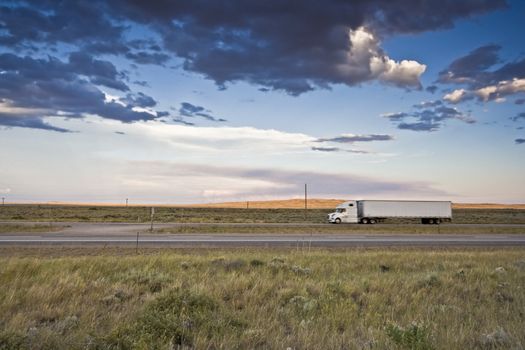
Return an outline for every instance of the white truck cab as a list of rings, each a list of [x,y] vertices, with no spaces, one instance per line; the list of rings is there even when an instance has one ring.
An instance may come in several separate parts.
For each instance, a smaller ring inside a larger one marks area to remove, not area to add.
[[[344,223],[358,223],[358,214],[357,201],[347,201],[342,203],[336,207],[336,211],[332,213],[328,214],[328,221],[331,223],[337,223],[335,224]]]

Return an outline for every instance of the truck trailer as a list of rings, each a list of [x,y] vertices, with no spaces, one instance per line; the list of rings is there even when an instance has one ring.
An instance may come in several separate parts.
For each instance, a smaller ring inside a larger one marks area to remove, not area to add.
[[[337,206],[335,212],[328,214],[328,222],[336,224],[343,223],[351,223],[374,224],[388,218],[414,218],[421,219],[421,224],[439,224],[445,221],[451,221],[452,217],[451,201],[409,201],[387,200],[355,200],[353,201],[347,201]]]

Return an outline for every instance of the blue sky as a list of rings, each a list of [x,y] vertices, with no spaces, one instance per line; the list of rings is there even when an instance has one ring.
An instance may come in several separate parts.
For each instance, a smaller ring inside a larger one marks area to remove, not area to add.
[[[13,202],[36,201],[122,202],[127,198],[136,203],[187,203],[300,197],[304,183],[309,183],[311,196],[328,198],[447,199],[459,202],[524,203],[525,103],[525,44],[521,36],[525,28],[525,3],[518,1],[419,1],[398,0],[346,1],[246,1],[142,2],[97,0],[87,3],[52,1],[0,1],[0,164],[0,195]]]

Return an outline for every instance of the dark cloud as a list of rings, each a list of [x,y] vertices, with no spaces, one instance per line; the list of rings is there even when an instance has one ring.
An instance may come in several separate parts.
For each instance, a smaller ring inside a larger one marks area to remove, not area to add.
[[[517,122],[521,120],[524,120],[525,122],[525,112],[520,112],[522,113],[519,113],[513,117],[510,118],[512,121]]]
[[[401,33],[414,33],[450,27],[459,19],[485,13],[506,6],[505,0],[419,1],[416,7],[411,0],[379,0],[346,2],[337,0],[292,2],[273,0],[263,2],[234,0],[220,1],[201,0],[184,2],[123,0],[107,1],[69,1],[35,0],[26,2],[15,2],[2,6],[0,13],[0,43],[14,49],[33,45],[37,48],[54,47],[61,43],[74,45],[93,55],[106,54],[121,55],[139,64],[165,64],[171,55],[181,59],[183,69],[201,74],[215,81],[221,89],[229,82],[244,81],[272,90],[283,90],[294,96],[318,88],[328,88],[333,84],[354,85],[373,80],[405,88],[420,88],[419,77],[426,67],[414,61],[392,61],[380,46],[380,38]],[[126,40],[134,24],[144,25],[155,39]],[[361,36],[359,41],[349,40],[349,29]],[[365,33],[360,27],[368,28]]]
[[[211,112],[203,107],[194,105],[187,102],[182,102],[179,111],[180,115],[186,117],[201,117],[206,119],[210,121],[219,122],[225,122],[227,119],[219,118],[215,117],[210,114]]]
[[[436,107],[423,109],[417,108],[417,110],[411,112],[389,113],[391,114],[382,115],[395,123],[399,129],[403,130],[422,131],[428,131],[426,132],[436,131],[442,127],[443,123],[449,120],[459,120],[471,124],[476,122],[470,115],[462,113],[458,109],[441,105],[436,103]]]
[[[87,114],[91,114],[128,123],[141,120],[151,120],[159,117],[150,113],[135,111],[133,107],[150,107],[155,105],[155,100],[141,93],[135,94],[129,93],[125,99],[129,105],[117,100],[106,101],[106,96],[96,85],[119,87],[124,91],[130,90],[120,79],[119,74],[111,63],[94,59],[88,55],[75,53],[70,55],[69,62],[64,62],[51,56],[46,59],[35,59],[28,57],[22,57],[11,54],[0,54],[0,98],[3,105],[0,124],[7,126],[29,127],[57,131],[66,131],[46,124],[42,118],[49,116],[62,116],[72,118],[79,118]]]
[[[130,52],[125,55],[125,57],[139,64],[144,64],[163,65],[170,59],[169,55],[163,53],[153,52],[141,51],[136,52]]]
[[[525,92],[525,57],[511,62],[504,62],[499,56],[500,46],[492,44],[480,47],[472,51],[466,55],[455,60],[444,70],[439,73],[439,77],[437,81],[442,84],[453,84],[465,86],[465,88],[455,90],[451,93],[446,95],[445,99],[452,103],[458,103],[469,99],[476,98],[482,101],[488,101],[500,99],[506,96],[521,92]]]
[[[130,107],[140,107],[144,108],[148,107],[152,107],[156,106],[157,102],[151,97],[141,92],[136,93],[138,94],[127,94],[125,98],[121,99],[121,101],[125,103]],[[169,114],[166,112],[157,112],[157,116],[161,117],[162,116],[166,116]]]
[[[79,74],[88,76],[94,84],[106,86],[121,91],[129,91],[129,87],[121,80],[121,76],[114,65],[110,62],[95,59],[91,56],[85,53],[75,52],[69,55],[69,67],[64,67],[64,69],[69,69],[72,74]]]
[[[428,132],[432,131],[436,131],[440,128],[441,124],[430,121],[423,121],[425,122],[420,122],[404,123],[406,122],[399,123],[397,127],[402,130],[422,131],[426,131]]]
[[[347,149],[343,149],[336,147],[312,147],[310,148],[314,151],[325,152],[343,152],[357,154],[369,154],[370,152],[362,150]]]
[[[61,132],[69,132],[69,130],[53,126],[45,122],[39,117],[34,116],[30,115],[13,115],[5,113],[0,113],[0,126],[9,127],[7,128],[13,127],[30,128]]]
[[[517,138],[516,140],[515,138],[515,143],[518,144],[525,144],[525,138]]]
[[[477,48],[466,55],[455,60],[449,65],[447,69],[439,73],[438,83],[475,83],[484,78],[481,76],[486,75],[485,71],[500,61],[498,53],[501,48],[499,45],[488,45]]]
[[[438,90],[438,86],[434,85],[431,85],[427,87],[426,86],[425,90],[433,94]]]
[[[342,135],[337,137],[331,138],[321,138],[315,141],[318,142],[326,142],[347,143],[363,142],[380,141],[389,141],[394,139],[394,137],[390,135],[380,134],[371,134],[369,135]]]
[[[138,85],[144,87],[150,87],[148,82],[146,81],[140,81],[136,80],[138,81],[133,81],[133,84]]]
[[[124,132],[118,131],[113,132],[116,134],[122,135],[126,135],[126,133]]]
[[[515,100],[515,104],[520,105],[521,105],[525,104],[525,98],[520,98]]]
[[[63,62],[55,57],[49,56],[45,59],[37,59],[27,56],[23,57],[8,53],[0,54],[0,68],[4,73],[0,76],[1,78],[12,77],[13,79],[38,80],[47,81],[55,79],[59,79],[67,81],[71,81],[76,79],[80,76],[85,76],[94,84],[108,87],[123,91],[128,91],[129,89],[118,72],[113,64],[107,61],[98,60],[86,54],[76,52],[69,55],[69,62]],[[0,98],[6,97],[0,94]]]
[[[6,3],[0,7],[0,44],[15,47],[33,43],[39,44],[52,45],[59,43],[65,43],[77,45],[88,43],[113,43],[118,45],[122,39],[125,27],[116,23],[111,17],[109,9],[106,3],[102,1],[91,1],[87,2],[69,1],[39,0],[35,1]]]
[[[341,149],[336,147],[312,147],[310,148],[314,151],[327,152],[337,152],[341,151]]]

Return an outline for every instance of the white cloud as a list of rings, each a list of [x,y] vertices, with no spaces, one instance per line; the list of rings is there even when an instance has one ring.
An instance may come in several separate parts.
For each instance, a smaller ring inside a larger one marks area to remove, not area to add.
[[[462,89],[457,89],[445,95],[443,99],[448,102],[455,104],[471,98],[475,96],[480,100],[485,102],[492,101],[499,103],[506,102],[505,96],[511,95],[516,93],[525,92],[525,79],[520,79],[516,78],[510,81],[501,81],[495,85],[488,85],[473,91]]]
[[[501,81],[496,85],[487,86],[479,89],[474,92],[478,97],[484,101],[495,100],[500,99],[505,96],[510,95],[521,92],[525,92],[525,79],[518,79],[516,78],[511,81]]]
[[[6,195],[10,193],[11,193],[11,189],[9,188],[0,188],[0,194]]]
[[[447,94],[443,97],[443,99],[451,103],[455,104],[460,102],[465,99],[468,95],[468,92],[464,89],[457,89],[452,92]]]
[[[349,31],[349,38],[351,46],[350,50],[347,55],[346,63],[337,67],[339,73],[349,81],[377,79],[386,83],[405,87],[410,86],[420,88],[420,83],[419,79],[426,69],[426,65],[417,62],[412,60],[404,60],[398,62],[385,55],[381,48],[379,39],[363,27]]]
[[[372,57],[370,64],[373,73],[378,75],[379,80],[401,86],[419,86],[419,79],[426,69],[426,65],[421,64],[416,61],[410,60],[402,60],[401,62],[397,62],[385,56],[386,57]]]

